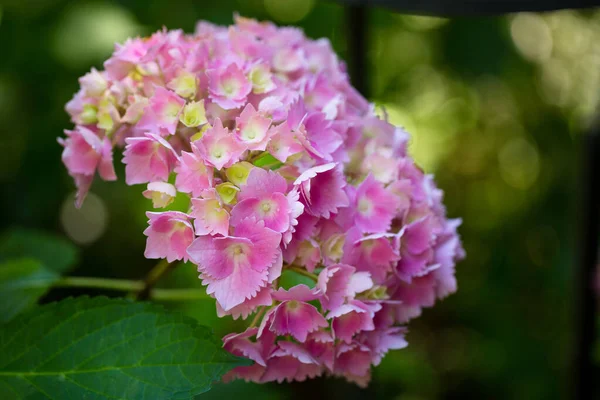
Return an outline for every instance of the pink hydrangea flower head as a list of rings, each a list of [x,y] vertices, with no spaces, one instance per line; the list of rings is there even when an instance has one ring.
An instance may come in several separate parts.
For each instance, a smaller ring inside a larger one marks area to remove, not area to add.
[[[246,326],[223,337],[224,348],[232,354],[252,360],[252,365],[233,369],[222,378],[262,382],[300,381],[322,375],[339,376],[364,387],[369,381],[371,366],[379,364],[388,351],[405,347],[406,325],[426,308],[457,290],[455,266],[465,255],[457,230],[461,220],[447,218],[442,193],[431,175],[425,174],[408,154],[408,133],[390,123],[384,109],[383,116],[350,84],[346,69],[326,39],[311,40],[299,29],[235,16],[233,25],[225,28],[201,20],[192,35],[164,29],[146,38],[128,39],[104,64],[104,70],[92,70],[80,79],[80,88],[65,108],[75,126],[59,143],[64,147],[62,159],[77,188],[76,203],[80,206],[97,173],[103,180],[114,180],[113,153],[122,150],[126,184],[148,184],[140,190],[148,208],[177,207],[180,211],[148,212],[146,258],[192,261],[208,294],[215,299],[217,316],[238,320],[234,327]]]

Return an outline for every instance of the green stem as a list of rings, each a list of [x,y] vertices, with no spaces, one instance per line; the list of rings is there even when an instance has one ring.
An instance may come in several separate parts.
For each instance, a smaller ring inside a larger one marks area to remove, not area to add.
[[[297,273],[301,275],[305,276],[314,280],[315,281],[319,280],[318,279],[318,277],[316,274],[308,272],[308,271],[302,268],[295,266],[290,266],[288,269]]]
[[[129,292],[141,292],[146,286],[145,282],[141,281],[102,278],[80,277],[65,277],[56,282],[53,287],[87,288],[111,290]],[[210,299],[203,289],[159,289],[155,288],[150,290],[149,294],[149,298],[160,301],[176,301],[195,300]]]
[[[260,307],[256,313],[249,327],[252,328],[257,326],[263,314],[266,310],[266,307],[262,306],[264,307]]]
[[[121,291],[132,291],[137,292],[143,290],[145,286],[144,281],[139,281],[119,279],[100,278],[88,277],[64,277],[52,286],[57,287],[93,288]]]
[[[175,262],[169,263],[166,259],[162,259],[159,263],[156,264],[148,274],[144,280],[144,288],[137,295],[137,300],[142,300],[148,298],[152,288],[160,279],[162,277],[175,267],[178,264]]]
[[[161,301],[174,301],[197,300],[201,300],[212,299],[206,293],[203,289],[162,289],[156,288],[151,290],[150,294],[150,298],[154,300]]]

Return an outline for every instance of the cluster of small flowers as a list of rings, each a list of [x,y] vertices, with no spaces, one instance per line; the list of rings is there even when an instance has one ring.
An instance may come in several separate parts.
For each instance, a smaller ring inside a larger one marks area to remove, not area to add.
[[[246,331],[225,336],[224,347],[232,353],[252,359],[254,365],[231,370],[226,379],[241,378],[258,382],[302,380],[324,374],[342,376],[363,386],[368,383],[371,365],[377,365],[388,350],[406,347],[404,324],[456,289],[454,266],[465,255],[456,230],[461,221],[446,219],[441,192],[406,153],[407,133],[375,115],[373,107],[350,85],[344,66],[337,58],[327,40],[308,40],[301,31],[238,17],[234,26],[221,27],[200,21],[194,35],[164,30],[144,39],[136,38],[119,45],[102,72],[93,70],[80,79],[81,89],[65,107],[77,126],[59,141],[65,147],[62,158],[78,187],[77,203],[81,204],[97,171],[103,180],[116,180],[112,159],[113,146],[123,146],[126,184],[148,184],[142,195],[152,200],[154,208],[166,208],[177,194],[190,197],[189,211],[148,212],[146,257],[190,261],[198,265],[199,277],[216,301],[218,315],[253,320]],[[280,275],[287,270],[315,283],[280,287]]]

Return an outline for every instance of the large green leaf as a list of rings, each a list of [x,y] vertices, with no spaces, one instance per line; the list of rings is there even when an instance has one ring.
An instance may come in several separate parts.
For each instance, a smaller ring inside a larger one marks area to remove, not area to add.
[[[44,399],[123,399],[132,400],[191,399],[196,395],[204,392],[228,370],[239,365],[248,365],[247,361],[233,356],[223,350],[208,328],[197,325],[196,321],[177,313],[168,313],[163,307],[147,303],[136,303],[123,299],[94,298],[80,297],[42,306],[11,321],[0,330],[0,399]]]
[[[37,259],[47,268],[55,271],[59,273],[64,273],[73,266],[77,260],[78,252],[77,248],[70,242],[60,237],[50,234],[33,230],[28,230],[19,228],[10,231],[0,238],[0,260],[7,260],[27,257]]]
[[[59,275],[55,272],[44,267],[38,260],[27,258],[23,259],[9,260],[0,264],[0,323],[4,323],[37,302],[37,300],[47,292],[51,285],[59,279]]]

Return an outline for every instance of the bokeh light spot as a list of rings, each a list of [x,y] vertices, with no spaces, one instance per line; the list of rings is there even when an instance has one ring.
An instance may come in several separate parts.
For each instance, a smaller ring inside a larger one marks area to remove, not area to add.
[[[407,15],[402,15],[401,17],[409,28],[420,31],[426,31],[436,29],[444,25],[449,21],[447,18],[427,16]]]
[[[277,21],[285,23],[293,23],[303,20],[310,12],[314,5],[314,0],[288,0],[284,1],[278,0],[264,0],[264,5],[266,10],[271,17]]]
[[[60,219],[63,228],[68,236],[75,242],[81,244],[91,244],[101,237],[105,231],[107,226],[108,214],[104,201],[93,193],[89,193],[81,208],[77,209],[74,204],[75,195],[71,194],[65,199],[61,208]]]
[[[539,156],[536,147],[524,138],[518,137],[507,142],[500,150],[498,156],[501,176],[506,183],[514,188],[524,190],[529,188],[537,179],[539,172]]]
[[[64,17],[59,21],[52,39],[52,50],[56,58],[65,65],[71,67],[77,67],[95,62],[109,55],[114,48],[114,43],[123,42],[126,38],[139,34],[142,30],[132,14],[117,5],[109,3],[88,3],[75,5],[67,11]]]
[[[552,53],[553,41],[551,30],[545,20],[539,15],[531,13],[520,13],[513,18],[510,29],[513,40],[518,50],[526,59],[536,62],[542,62],[548,59]]]

